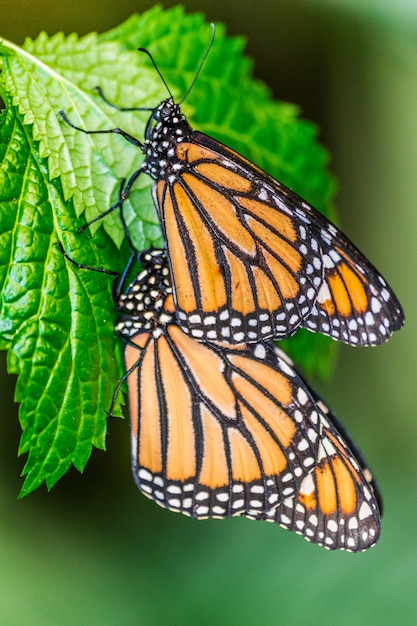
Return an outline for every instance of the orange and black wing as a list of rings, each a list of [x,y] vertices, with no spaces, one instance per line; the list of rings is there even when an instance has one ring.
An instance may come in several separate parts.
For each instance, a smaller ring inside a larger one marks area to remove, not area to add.
[[[273,180],[232,151],[201,133],[193,133],[193,137],[178,144],[170,163],[170,171],[154,185],[154,193],[168,249],[178,321],[183,330],[196,339],[234,344],[257,341],[270,336],[284,337],[292,334],[310,313],[322,282],[322,267],[320,247],[305,211],[294,203],[291,197],[276,191]]]
[[[319,445],[315,403],[299,388],[297,374],[263,344],[255,344],[235,350],[198,342],[183,332],[176,323],[167,262],[163,252],[154,250],[141,257],[145,268],[120,298],[117,308],[124,313],[116,328],[127,344],[124,351],[132,431],[133,473],[140,489],[163,506],[199,518],[238,515],[252,516],[272,509],[281,501],[296,493],[306,472],[314,465]]]
[[[322,215],[291,191],[227,147],[201,133],[193,132],[190,138],[178,144],[171,159],[170,172],[154,185],[154,199],[159,211],[169,252],[178,322],[185,332],[200,340],[232,343],[252,342],[272,336],[279,338],[289,336],[301,326],[353,345],[374,345],[385,342],[392,333],[403,325],[404,317],[400,304],[385,280],[350,241]]]
[[[303,536],[307,540],[331,550],[339,549],[355,552],[366,550],[377,542],[380,532],[380,515],[372,485],[368,483],[363,471],[332,424],[323,424],[321,436],[321,448],[319,460],[311,473],[306,475],[296,496],[285,500],[273,511],[260,515],[258,519],[274,522],[285,528]]]
[[[310,390],[294,370],[267,344],[256,344],[243,351],[227,350],[197,342],[183,333],[177,326],[171,325],[157,339],[145,334],[131,338],[135,345],[125,347],[126,368],[134,368],[128,379],[132,428],[132,457],[134,477],[141,491],[164,507],[196,518],[242,516],[275,522],[326,548],[361,551],[375,544],[379,536],[380,516],[377,498],[371,484],[341,431],[311,394]],[[137,363],[139,348],[142,355]]]
[[[316,465],[310,473],[306,475],[296,496],[285,500],[272,512],[261,515],[257,518],[276,523],[285,528],[303,536],[307,540],[331,550],[340,549],[356,552],[365,550],[377,542],[380,532],[380,518],[382,506],[379,490],[363,457],[342,426],[316,393],[303,381],[310,394],[315,400],[320,417],[321,430],[320,435],[320,450]],[[283,358],[288,358],[279,351]]]
[[[396,331],[404,325],[404,314],[401,306],[393,291],[376,269],[360,252],[343,233],[318,214],[315,222],[321,247],[324,272],[324,280],[310,314],[303,322],[303,326],[314,332],[319,332],[340,341],[356,346],[374,346],[385,342]]]
[[[239,516],[252,517],[272,510],[281,502],[297,493],[305,476],[316,463],[320,446],[319,435],[320,429],[315,404],[299,385],[296,374],[259,343],[246,350],[226,350],[214,345],[200,343],[185,334],[178,326],[170,324],[159,334],[141,333],[131,338],[125,349],[126,370],[131,372],[128,377],[129,403],[132,428],[132,456],[134,476],[140,490],[162,506],[197,518]]]

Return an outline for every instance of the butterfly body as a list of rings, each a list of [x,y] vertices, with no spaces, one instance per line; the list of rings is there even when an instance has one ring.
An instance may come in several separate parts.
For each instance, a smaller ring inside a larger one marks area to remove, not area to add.
[[[288,336],[297,330],[309,314],[322,281],[322,266],[318,244],[304,210],[295,206],[291,209],[278,198],[271,178],[269,186],[261,179],[265,174],[212,138],[191,129],[178,107],[169,99],[156,108],[151,117],[146,131],[144,171],[156,179],[153,194],[170,251],[170,261],[175,287],[174,294],[179,322],[184,331],[196,338],[220,342],[241,343],[248,340],[253,342],[269,336]],[[214,181],[222,169],[221,180]]]
[[[170,97],[154,109],[148,123],[143,146],[145,160],[141,170],[154,178],[153,195],[168,248],[177,318],[182,330],[198,340],[234,344],[259,341],[269,337],[284,338],[303,327],[353,345],[376,345],[387,340],[405,322],[401,306],[385,280],[343,233],[300,197],[234,151],[212,138],[192,129],[179,107]]]
[[[146,157],[143,170],[151,176],[156,179],[164,178],[168,179],[173,174],[180,164],[175,158],[175,150],[177,145],[191,136],[193,132],[185,117],[181,112],[180,108],[171,98],[162,102],[159,106],[155,108],[148,122],[145,134],[145,141],[143,145],[143,151]]]
[[[380,516],[377,498],[372,480],[365,477],[365,465],[341,428],[285,355],[272,342],[266,341],[234,347],[200,342],[183,332],[176,321],[169,267],[164,252],[154,250],[140,256],[145,268],[119,299],[118,308],[122,314],[116,329],[125,342],[124,352],[129,394],[132,440],[132,464],[135,481],[142,492],[163,507],[198,519],[238,516],[274,522],[330,549],[363,550],[374,544],[379,536]]]

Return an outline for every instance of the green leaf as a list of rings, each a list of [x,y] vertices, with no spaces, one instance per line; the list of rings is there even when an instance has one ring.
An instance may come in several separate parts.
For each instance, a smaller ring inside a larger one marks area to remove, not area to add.
[[[71,247],[72,235],[63,233],[65,223],[74,223],[76,219],[71,203],[65,203],[59,181],[53,184],[46,178],[46,169],[35,144],[31,143],[13,105],[9,104],[7,113],[2,115],[0,135],[1,240],[0,257],[2,295],[0,316],[2,347],[10,347],[8,363],[9,371],[19,375],[15,398],[20,404],[20,419],[23,431],[20,447],[20,453],[29,453],[24,471],[27,475],[21,495],[28,493],[45,481],[49,489],[73,465],[82,472],[94,445],[104,449],[106,426],[106,412],[111,404],[114,381],[120,376],[121,361],[112,326],[114,319],[111,286],[107,276],[76,269],[66,261],[56,244],[58,237],[65,236],[69,248],[80,254],[79,237]],[[87,247],[97,266],[102,264],[101,249],[115,252],[115,245],[104,234],[98,234],[94,241],[84,240],[82,248]]]
[[[79,263],[121,272],[129,255],[117,210],[79,236],[78,227],[106,210],[116,201],[121,178],[127,178],[142,165],[143,156],[140,150],[116,135],[87,135],[68,126],[57,115],[63,109],[73,123],[91,131],[119,126],[142,141],[149,112],[121,112],[107,105],[93,89],[100,84],[108,100],[127,107],[155,107],[168,93],[146,55],[135,51],[139,45],[150,49],[175,98],[180,99],[191,83],[210,36],[210,28],[201,14],[185,15],[180,6],[166,11],[157,6],[140,16],[134,15],[119,27],[103,35],[92,34],[85,37],[41,34],[35,41],[27,40],[22,48],[1,39],[2,72],[0,76],[0,93],[8,108],[0,114],[0,282],[1,286],[0,347],[9,350],[9,371],[18,374],[16,393],[23,433],[19,452],[28,454],[22,496],[45,482],[48,489],[73,465],[82,472],[93,446],[105,448],[106,412],[111,407],[113,392],[123,372],[120,355],[120,343],[114,334],[115,308],[112,296],[112,280],[108,275],[77,268],[66,260],[56,243],[61,240],[67,253]],[[252,62],[242,55],[243,39],[225,37],[222,25],[217,26],[215,42],[197,82],[183,106],[192,124],[236,149],[304,196],[327,215],[332,215],[333,180],[326,171],[328,155],[318,144],[315,125],[299,119],[296,106],[272,101],[266,86],[252,78]],[[161,233],[150,191],[152,180],[141,175],[123,210],[137,249],[162,244]],[[311,371],[326,372],[330,362],[330,340],[300,332],[284,344],[294,360]]]
[[[80,132],[76,133],[59,119],[58,112],[64,109],[73,122],[94,129],[106,128],[125,123],[133,134],[142,135],[146,114],[121,114],[105,104],[93,89],[99,84],[111,98],[117,98],[120,90],[129,85],[126,95],[134,106],[146,105],[149,92],[159,99],[166,94],[150,69],[141,67],[138,53],[125,52],[115,43],[99,43],[95,34],[79,39],[74,34],[66,39],[60,33],[50,39],[43,33],[34,41],[26,40],[24,51],[9,43],[8,47],[16,54],[5,57],[3,81],[6,89],[12,96],[24,124],[33,124],[32,137],[39,142],[39,153],[42,158],[48,157],[49,178],[60,177],[65,199],[72,199],[77,217],[85,211],[87,222],[98,214],[97,207],[110,207],[121,178],[138,167],[143,159],[138,150],[121,138],[104,135],[89,136]],[[123,233],[117,215],[112,214],[103,225],[118,246],[122,243]],[[145,227],[144,237],[136,242],[140,248],[155,242],[152,238],[147,238]],[[150,181],[143,180],[143,187],[150,187]],[[154,215],[151,228],[156,224],[158,218]]]

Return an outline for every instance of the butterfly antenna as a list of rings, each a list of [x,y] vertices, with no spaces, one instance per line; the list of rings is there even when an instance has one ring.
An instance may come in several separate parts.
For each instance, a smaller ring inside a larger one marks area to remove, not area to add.
[[[208,45],[206,50],[200,63],[193,79],[186,92],[178,104],[181,105],[186,99],[190,93],[193,88],[200,73],[208,55],[213,44],[215,33],[215,24],[211,22],[211,37]]]
[[[150,59],[156,71],[161,79],[167,90],[171,98],[173,98],[173,96],[166,81],[158,67],[153,57],[149,51],[145,48],[140,47],[140,48],[136,49],[140,52],[144,52]]]

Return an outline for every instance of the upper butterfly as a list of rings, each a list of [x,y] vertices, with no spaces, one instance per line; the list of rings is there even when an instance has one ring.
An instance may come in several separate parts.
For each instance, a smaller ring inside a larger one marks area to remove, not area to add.
[[[168,249],[178,323],[184,332],[199,340],[234,344],[253,342],[270,337],[285,338],[303,327],[355,346],[368,346],[383,343],[404,324],[403,311],[395,295],[384,279],[343,233],[300,197],[233,150],[201,132],[194,131],[171,96],[151,111],[143,143],[119,128],[102,131],[87,131],[73,125],[61,111],[62,117],[73,127],[86,133],[117,133],[142,150],[145,156],[143,164],[129,179],[119,201],[102,215],[122,204],[139,175],[143,172],[154,178],[153,196]],[[197,73],[196,78],[208,53],[208,48]],[[137,110],[115,107],[121,110]]]

